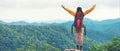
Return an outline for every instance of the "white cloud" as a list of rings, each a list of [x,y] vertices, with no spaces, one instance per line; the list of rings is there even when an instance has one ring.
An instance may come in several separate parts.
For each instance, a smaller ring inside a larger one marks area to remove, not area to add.
[[[83,7],[83,10],[85,10],[89,8],[94,4],[96,4],[96,6],[95,10],[86,16],[88,18],[95,20],[100,20],[111,19],[118,18],[120,17],[119,12],[120,14],[119,10],[120,12],[119,8],[120,8],[119,0],[82,0],[84,1],[78,0],[70,0],[72,1],[64,0],[51,0],[53,1],[47,0],[0,0],[0,20],[3,20],[9,22],[14,21],[18,21],[22,20],[30,22],[42,22],[56,20],[65,20],[63,21],[67,20],[65,21],[69,20],[73,20],[73,17],[67,13],[67,12],[62,9],[60,5],[62,4],[71,9],[72,10],[76,11],[76,8],[79,6]]]
[[[24,8],[43,8],[46,7],[44,8],[49,7],[57,6],[56,3],[57,5],[60,1],[61,3],[61,0],[51,0],[53,1],[47,0],[0,0],[0,7],[7,8],[17,8],[15,7]]]
[[[102,6],[101,8],[97,8],[92,12],[85,17],[89,18],[93,20],[96,20],[101,21],[102,20],[111,19],[120,18],[119,12],[120,14],[119,10],[120,12],[119,8],[111,8],[105,7],[103,8]]]

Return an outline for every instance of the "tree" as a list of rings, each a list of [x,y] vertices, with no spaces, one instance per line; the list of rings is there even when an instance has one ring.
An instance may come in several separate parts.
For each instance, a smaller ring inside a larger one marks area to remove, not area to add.
[[[120,38],[113,38],[111,41],[104,45],[98,44],[98,46],[96,46],[94,45],[89,48],[89,51],[120,51]]]

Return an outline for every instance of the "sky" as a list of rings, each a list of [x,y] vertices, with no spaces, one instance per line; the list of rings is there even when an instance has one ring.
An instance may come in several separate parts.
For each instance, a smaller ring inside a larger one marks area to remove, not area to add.
[[[61,8],[61,5],[63,5],[67,8],[72,9],[70,10],[76,11],[77,6],[78,7],[82,7],[83,12],[84,11],[88,9],[94,5],[95,3],[96,5],[96,7],[92,12],[85,16],[85,18],[88,18],[94,20],[100,21],[110,19],[115,19],[120,18],[120,0],[50,0],[52,1],[48,0],[0,0],[0,20],[7,22],[21,21],[32,22],[44,22],[65,21],[74,20],[74,17],[67,13],[65,10]]]

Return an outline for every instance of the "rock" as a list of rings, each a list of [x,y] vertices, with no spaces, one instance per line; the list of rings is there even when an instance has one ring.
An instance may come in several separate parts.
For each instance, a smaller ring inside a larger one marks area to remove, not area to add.
[[[81,50],[73,49],[66,49],[63,51],[79,51]]]

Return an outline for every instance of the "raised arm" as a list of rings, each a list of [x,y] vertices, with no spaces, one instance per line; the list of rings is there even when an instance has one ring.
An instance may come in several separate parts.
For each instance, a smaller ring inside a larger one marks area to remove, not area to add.
[[[75,12],[67,8],[66,8],[62,5],[60,6],[70,14],[73,16],[75,16]]]
[[[85,16],[92,11],[93,11],[96,6],[97,5],[93,5],[92,7],[85,11],[84,12],[84,16]]]

